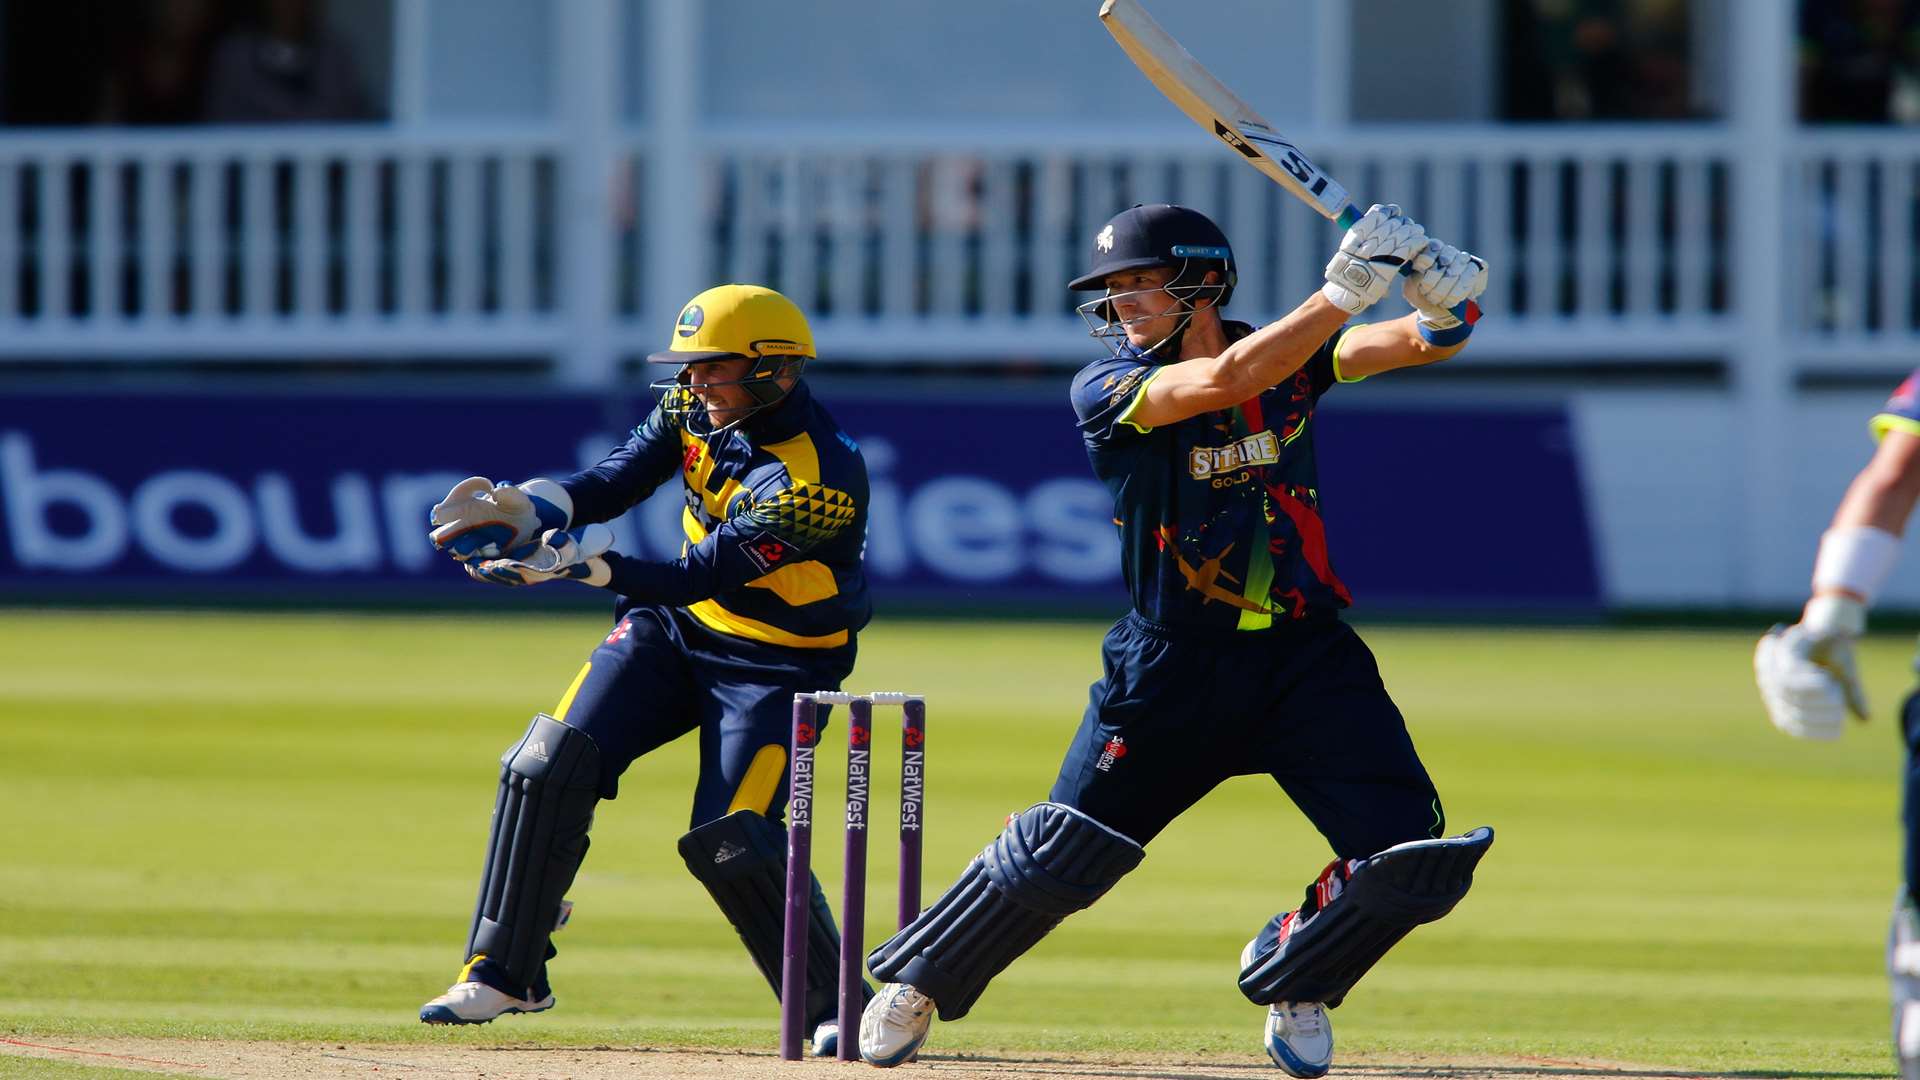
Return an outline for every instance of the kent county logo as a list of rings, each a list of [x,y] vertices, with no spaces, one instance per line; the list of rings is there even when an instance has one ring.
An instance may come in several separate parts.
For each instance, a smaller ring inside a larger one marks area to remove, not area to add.
[[[1095,242],[1097,249],[1103,253],[1111,252],[1114,246],[1114,230],[1112,225],[1107,225],[1096,237]]]
[[[676,333],[683,338],[692,336],[700,329],[704,322],[704,311],[699,305],[690,305],[681,312],[676,325]]]

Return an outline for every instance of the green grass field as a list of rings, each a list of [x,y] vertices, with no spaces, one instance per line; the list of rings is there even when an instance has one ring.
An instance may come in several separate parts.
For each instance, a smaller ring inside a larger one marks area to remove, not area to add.
[[[673,848],[686,822],[695,750],[689,739],[635,765],[601,813],[554,972],[559,1009],[458,1033],[421,1027],[414,1013],[457,972],[500,755],[534,710],[550,708],[604,628],[599,617],[498,615],[446,617],[14,612],[0,615],[0,718],[6,816],[0,872],[0,1036],[123,1035],[398,1042],[568,1042],[771,1048],[776,1014],[770,993]],[[1445,798],[1453,832],[1486,822],[1500,831],[1471,896],[1445,921],[1414,933],[1333,1016],[1343,1057],[1376,1052],[1597,1057],[1719,1073],[1858,1077],[1890,1074],[1881,940],[1898,876],[1898,749],[1891,714],[1906,686],[1911,638],[1874,638],[1861,655],[1879,717],[1836,746],[1796,743],[1767,726],[1752,690],[1749,633],[1363,627]],[[937,1027],[928,1051],[1057,1050],[1235,1052],[1257,1063],[1260,1014],[1233,986],[1239,946],[1330,858],[1325,846],[1268,778],[1229,783],[1161,836],[1138,871],[1006,972],[965,1022]],[[1043,797],[1097,667],[1097,624],[891,621],[866,634],[855,686],[920,689],[930,696],[928,891],[937,891],[1015,810]],[[840,753],[823,752],[817,868],[836,891]],[[868,910],[890,920],[893,844],[877,832]],[[879,743],[875,821],[891,816],[896,745]]]

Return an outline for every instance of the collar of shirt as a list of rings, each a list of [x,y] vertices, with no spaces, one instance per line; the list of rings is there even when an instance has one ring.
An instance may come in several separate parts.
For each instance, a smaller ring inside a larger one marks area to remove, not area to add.
[[[760,446],[784,441],[796,436],[805,429],[811,414],[811,392],[805,380],[796,380],[794,386],[774,405],[753,416],[739,429],[752,444]]]

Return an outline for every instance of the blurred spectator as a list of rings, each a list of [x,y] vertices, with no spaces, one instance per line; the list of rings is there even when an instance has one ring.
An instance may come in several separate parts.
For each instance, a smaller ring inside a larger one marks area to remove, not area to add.
[[[1807,122],[1860,123],[1920,123],[1920,26],[1916,25],[1919,6],[1912,0],[1801,0],[1799,16],[1800,117]]]
[[[352,121],[378,118],[368,101],[348,49],[325,25],[321,0],[260,0],[255,16],[219,42],[214,51],[206,94],[205,120],[215,123],[269,123],[297,121]]]
[[[1506,63],[1503,82],[1504,118],[1523,120],[1677,120],[1697,115],[1691,88],[1690,0],[1503,0],[1503,27]]]
[[[219,13],[213,0],[143,0],[129,17],[114,21],[98,121],[110,124],[141,125],[181,125],[200,121],[212,43],[218,31]]]

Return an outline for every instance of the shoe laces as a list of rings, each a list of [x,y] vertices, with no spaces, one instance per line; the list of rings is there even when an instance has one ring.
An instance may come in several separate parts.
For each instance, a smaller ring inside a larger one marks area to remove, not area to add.
[[[890,1011],[898,1012],[903,1011],[911,1018],[916,1019],[925,1014],[932,1007],[932,999],[910,986],[902,989],[893,1002]]]
[[[1324,1012],[1318,1003],[1287,1003],[1279,1007],[1285,1015],[1288,1028],[1292,1033],[1311,1037],[1320,1035],[1324,1029]]]

